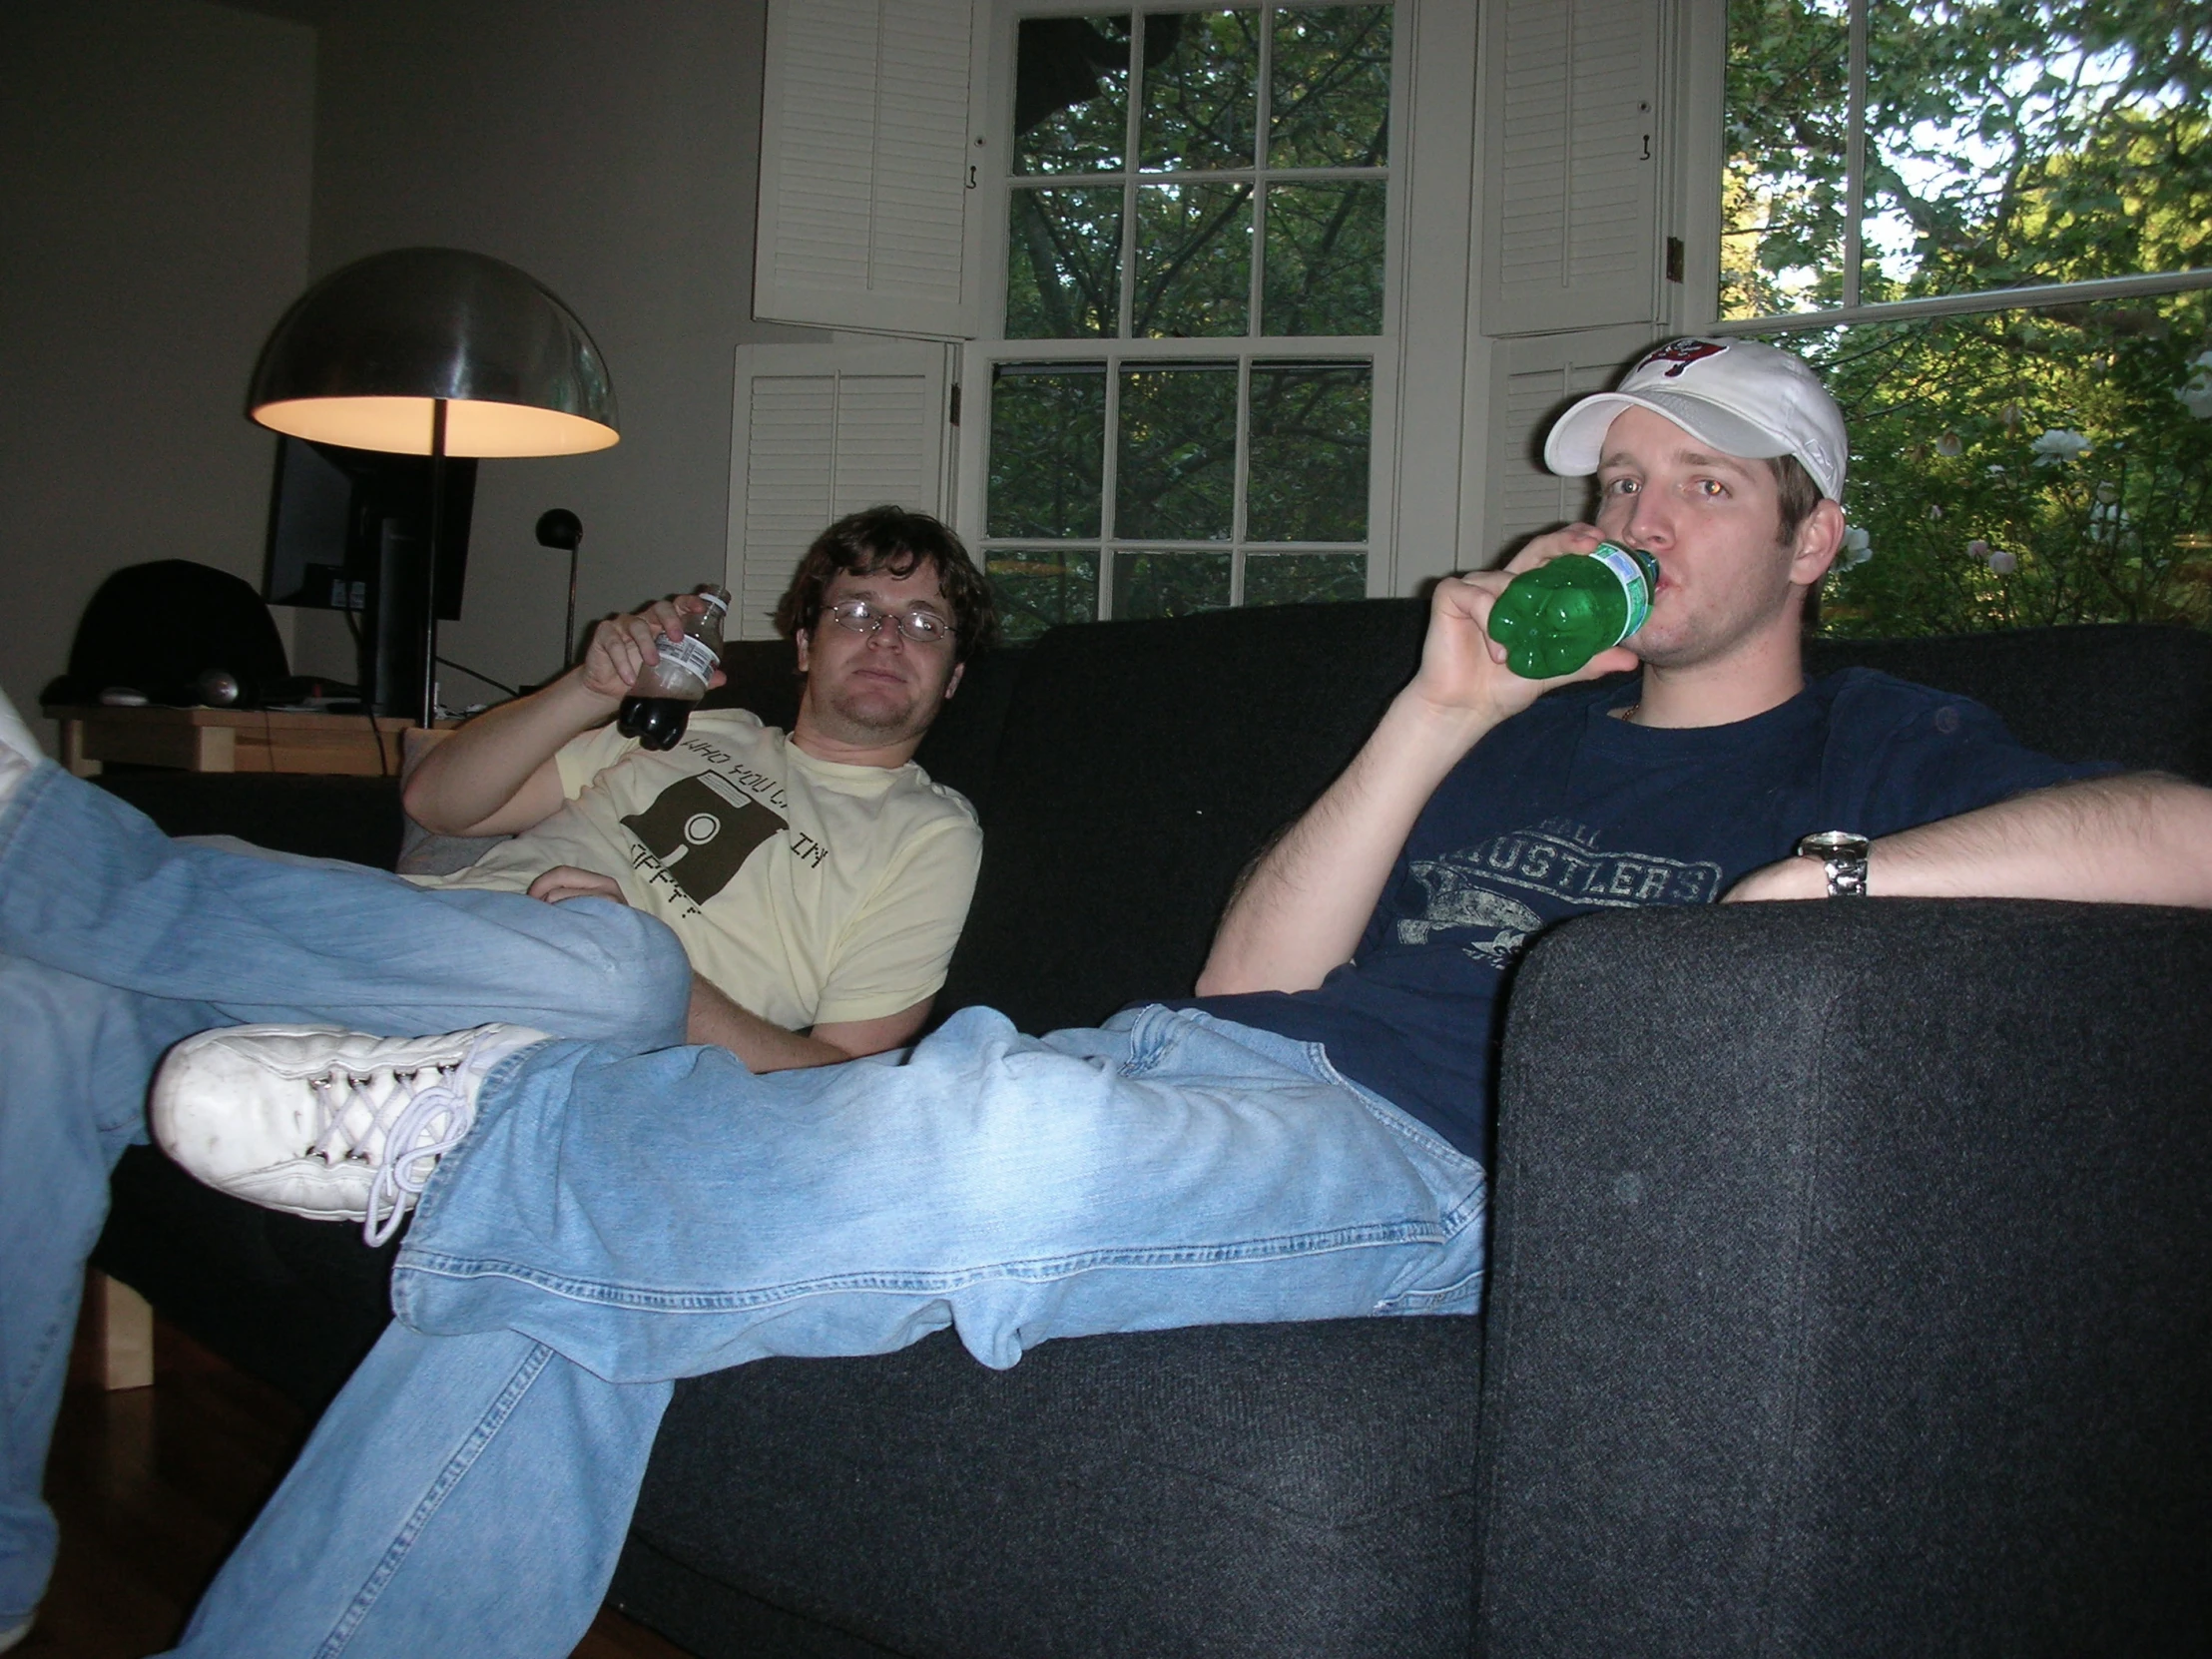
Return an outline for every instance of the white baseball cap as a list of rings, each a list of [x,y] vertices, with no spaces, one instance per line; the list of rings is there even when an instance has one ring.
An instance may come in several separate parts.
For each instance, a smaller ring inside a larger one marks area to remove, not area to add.
[[[1620,410],[1635,405],[1659,414],[1723,453],[1748,459],[1795,455],[1828,498],[1840,500],[1848,463],[1848,442],[1842,413],[1813,370],[1795,354],[1755,340],[1682,338],[1653,349],[1628,371],[1613,390],[1588,396],[1573,404],[1550,429],[1542,454],[1549,470],[1563,476],[1584,476],[1598,470],[1605,433]]]

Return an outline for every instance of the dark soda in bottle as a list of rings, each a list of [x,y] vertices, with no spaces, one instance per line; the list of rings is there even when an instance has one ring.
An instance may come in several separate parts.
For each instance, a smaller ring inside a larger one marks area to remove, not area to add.
[[[1660,568],[1650,554],[1603,541],[1591,554],[1566,554],[1516,576],[1494,604],[1487,626],[1489,635],[1507,648],[1509,669],[1523,678],[1546,679],[1576,672],[1599,653],[1632,635],[1647,619]]]
[[[695,590],[708,607],[703,615],[686,621],[682,634],[673,638],[664,631],[654,640],[658,661],[642,669],[620,707],[617,718],[618,731],[650,750],[664,751],[673,748],[687,729],[689,713],[705,694],[723,649],[722,628],[730,602],[728,590],[710,583]]]

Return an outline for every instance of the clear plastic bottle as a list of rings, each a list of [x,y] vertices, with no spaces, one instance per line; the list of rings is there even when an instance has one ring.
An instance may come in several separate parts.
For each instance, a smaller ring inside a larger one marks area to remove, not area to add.
[[[1524,678],[1545,679],[1576,672],[1598,654],[1632,635],[1648,617],[1660,570],[1655,558],[1645,552],[1602,541],[1592,553],[1564,555],[1516,576],[1495,603],[1487,624],[1489,635],[1507,648],[1509,669]]]
[[[705,694],[722,653],[724,623],[731,600],[727,588],[707,583],[694,591],[708,605],[704,614],[687,620],[682,635],[672,638],[664,631],[655,638],[658,662],[641,670],[617,715],[618,731],[652,750],[669,750],[684,736],[690,711]]]

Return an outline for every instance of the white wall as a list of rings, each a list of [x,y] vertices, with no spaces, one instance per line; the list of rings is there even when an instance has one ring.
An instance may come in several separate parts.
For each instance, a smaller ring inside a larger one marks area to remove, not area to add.
[[[36,695],[63,667],[84,602],[112,569],[157,557],[189,557],[260,581],[273,440],[244,417],[245,386],[261,341],[307,273],[314,35],[297,24],[192,0],[12,0],[0,16],[0,360],[6,364],[0,426],[0,686],[35,721]]]
[[[462,621],[441,631],[441,654],[513,685],[558,671],[567,561],[535,544],[534,521],[547,506],[570,506],[585,523],[579,616],[589,618],[715,578],[724,571],[733,348],[741,342],[820,337],[752,322],[750,292],[765,3],[757,0],[293,0],[296,15],[315,15],[320,38],[311,265],[317,274],[374,251],[422,243],[467,247],[513,263],[545,282],[577,312],[606,355],[619,399],[624,439],[614,450],[577,457],[481,464]],[[348,651],[329,619],[300,613],[301,669],[340,673]],[[484,686],[446,673],[446,701],[491,695]]]

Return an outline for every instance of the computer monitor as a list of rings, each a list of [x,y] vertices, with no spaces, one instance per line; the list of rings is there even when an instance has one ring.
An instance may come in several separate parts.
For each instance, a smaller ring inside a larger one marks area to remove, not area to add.
[[[360,653],[359,682],[363,699],[377,714],[405,715],[418,707],[421,681],[422,591],[430,514],[430,458],[351,449],[285,436],[277,440],[263,589],[267,602],[342,611],[353,617]],[[476,471],[474,458],[447,459],[436,590],[436,614],[445,621],[459,618]]]

